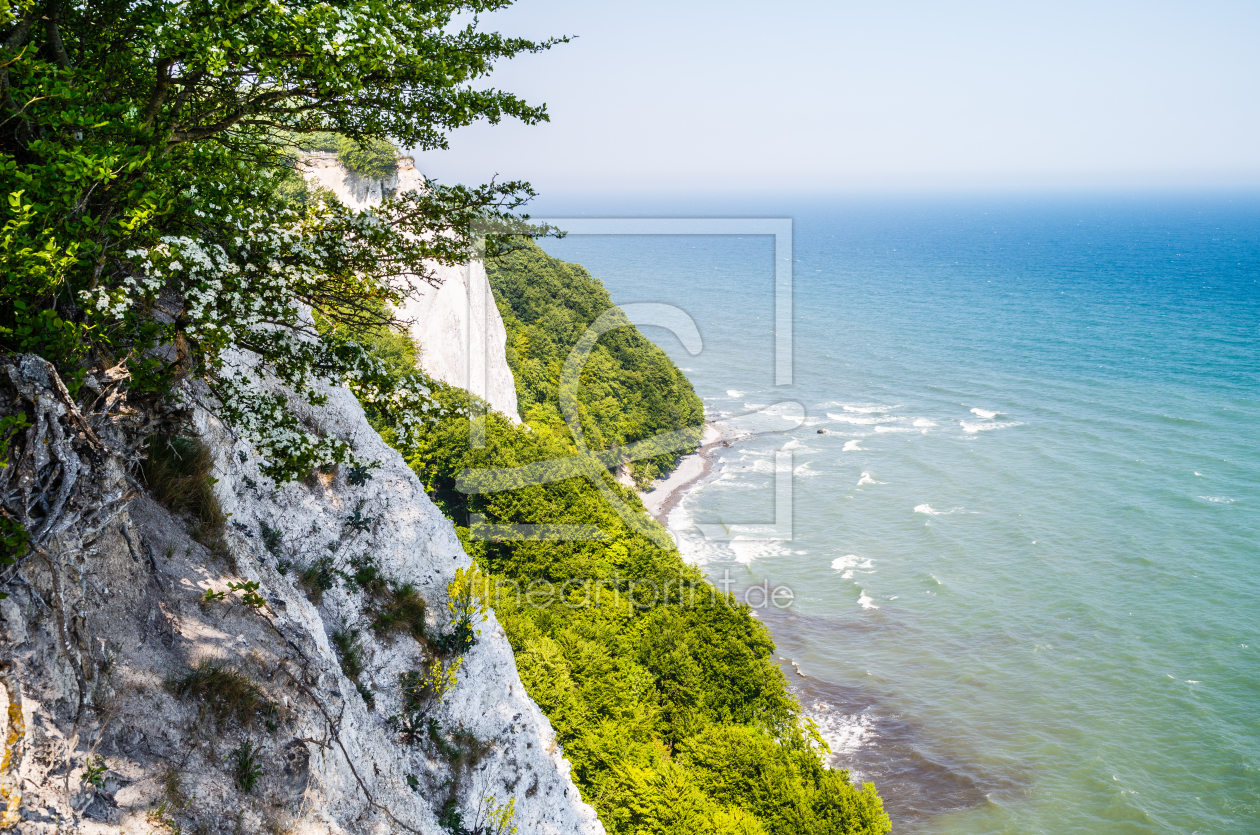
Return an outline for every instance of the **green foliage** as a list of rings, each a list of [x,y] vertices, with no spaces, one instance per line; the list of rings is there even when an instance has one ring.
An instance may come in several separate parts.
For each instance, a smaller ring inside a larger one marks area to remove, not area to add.
[[[451,621],[452,632],[438,636],[435,640],[436,647],[441,654],[450,655],[464,652],[475,644],[479,632],[473,623],[487,620],[485,594],[490,581],[474,565],[467,570],[457,569],[455,578],[448,586],[448,611]]]
[[[513,822],[515,813],[515,798],[511,798],[504,804],[500,804],[493,796],[486,796],[481,799],[478,810],[478,819],[473,831],[481,835],[516,835],[518,828]]]
[[[258,383],[270,371],[302,397],[321,403],[317,382],[346,382],[383,410],[416,406],[387,385],[394,380],[351,339],[319,341],[303,311],[313,310],[353,330],[388,324],[378,313],[410,292],[406,276],[424,277],[427,263],[462,264],[476,245],[472,224],[521,225],[512,212],[533,192],[520,181],[470,188],[433,184],[423,192],[393,195],[367,217],[307,188],[294,169],[294,136],[329,134],[363,167],[379,170],[389,141],[422,149],[445,147],[447,132],[480,120],[545,121],[547,112],[505,92],[477,86],[501,59],[546,49],[558,41],[530,41],[481,30],[477,15],[507,4],[478,0],[413,4],[368,0],[294,0],[283,4],[163,3],[87,0],[70,3],[9,3],[0,16],[0,264],[0,353],[33,352],[54,363],[74,394],[89,372],[125,362],[132,396],[170,397],[190,376],[204,379],[216,393],[220,416],[259,450],[264,474],[279,481],[354,459],[346,443],[314,434],[293,417],[285,397],[260,391]],[[252,350],[257,365],[226,366],[225,351]]]
[[[452,794],[445,801],[438,817],[438,825],[452,835],[463,835],[467,831],[463,825],[463,817],[458,805],[458,799]]]
[[[346,578],[348,587],[352,591],[363,591],[374,600],[379,600],[389,593],[389,586],[380,571],[372,555],[367,554],[359,556],[351,556],[348,561],[351,571]]]
[[[233,750],[230,755],[235,782],[242,793],[247,794],[252,792],[263,772],[258,760],[260,749],[254,745],[251,738],[246,738],[239,747]]]
[[[0,508],[0,566],[14,565],[25,554],[29,546],[29,535],[24,525],[11,515],[6,509]],[[28,419],[24,411],[17,414],[0,418],[0,471],[9,465],[10,438],[30,425]],[[8,593],[0,592],[0,600],[8,597]]]
[[[466,469],[516,466],[572,454],[568,433],[515,427],[495,413],[487,416],[485,447],[470,446],[468,421],[459,415],[468,395],[452,389],[437,389],[434,395],[449,407],[446,415],[399,447],[439,505],[454,520],[465,547],[492,582],[487,596],[512,643],[523,683],[553,724],[584,797],[591,799],[611,833],[828,833],[881,835],[889,827],[874,790],[853,788],[846,773],[822,768],[817,746],[772,656],[772,638],[747,608],[715,590],[672,549],[664,549],[622,521],[587,478],[570,478],[498,493],[464,494],[455,488]],[[601,541],[555,541],[504,537],[475,538],[469,525],[475,513],[487,524],[594,524],[607,537]],[[786,824],[778,805],[807,813],[801,826]],[[761,759],[747,755],[737,743],[754,738],[763,751]],[[638,498],[606,476],[608,486],[634,505]],[[711,764],[720,761],[732,770],[725,782],[718,781]]]
[[[448,764],[454,767],[457,780],[479,763],[493,746],[490,742],[478,739],[474,734],[462,728],[444,729],[434,716],[427,719],[428,742],[431,751],[435,752]]]
[[[260,532],[264,546],[273,556],[279,557],[281,552],[282,540],[282,532],[278,529],[270,527],[265,523],[260,524]]]
[[[393,320],[393,312],[387,305],[373,301],[372,313],[378,318],[379,322],[359,326],[341,322],[317,312],[315,319],[320,335],[335,341],[355,341],[370,353],[371,357],[382,364],[386,372],[399,380],[416,369],[418,350],[407,329],[399,325],[384,324]]]
[[[30,424],[27,416],[23,411],[0,419],[0,469],[7,467],[9,463],[10,438],[24,429],[29,428]]]
[[[84,770],[81,776],[81,782],[85,785],[89,785],[99,789],[104,787],[104,779],[105,775],[108,771],[108,767],[103,757],[96,755],[88,758],[85,762]]]
[[[347,471],[346,478],[347,483],[353,486],[361,486],[372,478],[371,467],[367,466],[353,466]]]
[[[368,179],[383,180],[393,176],[397,172],[398,148],[386,139],[369,139],[362,142],[341,136],[337,146],[337,157],[348,170]]]
[[[298,571],[298,583],[306,592],[311,602],[317,606],[322,603],[323,594],[334,587],[337,578],[337,574],[331,556],[322,556]]]
[[[405,741],[411,744],[422,742],[430,728],[426,720],[431,712],[439,705],[442,699],[457,684],[457,675],[462,665],[462,656],[449,661],[434,657],[423,670],[404,673],[400,677],[399,684],[402,694],[402,711],[390,719],[391,723]]]
[[[423,599],[409,583],[391,587],[370,611],[373,631],[378,635],[385,635],[394,632],[406,632],[423,644],[426,640],[426,629],[425,620],[427,608]]]
[[[352,514],[346,517],[344,524],[357,532],[362,532],[367,530],[377,521],[375,517],[370,517],[362,515],[362,509],[366,500],[360,500]]]
[[[599,315],[613,306],[603,285],[580,266],[552,258],[531,242],[525,242],[508,254],[487,264],[489,279],[508,332],[507,357],[516,381],[519,407],[532,426],[546,425],[553,431],[565,431],[558,398],[561,369],[581,335]],[[598,450],[619,447],[678,429],[694,428],[693,444],[699,441],[704,412],[701,402],[687,379],[663,352],[632,326],[618,328],[601,337],[583,370],[578,393],[578,410],[589,449]],[[679,452],[666,452],[632,464],[636,482],[642,487],[677,464]]]
[[[29,535],[26,529],[21,523],[9,516],[7,512],[0,516],[0,566],[12,565],[26,553],[29,543]],[[7,593],[0,593],[0,599],[7,597]]]
[[[255,581],[245,581],[237,582],[231,581],[227,584],[230,591],[237,591],[241,592],[242,598],[242,602],[256,609],[262,609],[266,604],[265,599],[258,593],[259,587],[259,582]]]
[[[212,490],[216,480],[210,475],[213,463],[209,449],[196,438],[179,435],[153,435],[146,440],[146,456],[141,463],[141,472],[152,497],[175,513],[188,515],[193,522],[193,537],[211,551],[212,555],[227,559],[229,554],[224,538],[226,519]]]
[[[226,591],[217,591],[207,588],[204,592],[200,599],[202,606],[208,606],[213,603],[223,601],[226,596]]]
[[[337,653],[343,673],[351,680],[357,682],[364,669],[363,665],[362,648],[357,630],[343,628],[333,632],[329,639]]]
[[[167,688],[179,698],[193,698],[201,701],[220,724],[232,719],[240,725],[249,725],[260,716],[270,724],[278,714],[279,707],[245,674],[218,661],[203,660],[184,675],[171,678],[167,682]]]

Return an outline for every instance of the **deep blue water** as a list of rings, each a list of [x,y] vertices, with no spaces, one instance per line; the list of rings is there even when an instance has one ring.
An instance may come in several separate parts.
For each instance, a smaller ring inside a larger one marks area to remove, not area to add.
[[[744,586],[767,578],[796,592],[790,609],[762,611],[801,699],[832,740],[837,762],[878,785],[900,833],[1232,833],[1260,831],[1260,362],[1260,197],[1181,196],[897,198],[782,201],[771,215],[794,217],[794,383],[773,385],[773,240],[763,236],[576,236],[543,244],[552,254],[587,266],[620,302],[674,303],[696,319],[705,348],[693,358],[664,330],[644,328],[688,373],[713,416],[732,416],[790,400],[805,407],[803,425],[733,443],[713,478],[688,496],[670,519],[684,553],[715,577],[728,573]],[[773,540],[775,453],[792,453],[793,521],[790,536]],[[695,523],[723,524],[733,541],[706,540]]]

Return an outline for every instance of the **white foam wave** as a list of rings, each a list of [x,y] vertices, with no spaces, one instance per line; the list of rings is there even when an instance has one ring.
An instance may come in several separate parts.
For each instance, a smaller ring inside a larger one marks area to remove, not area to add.
[[[811,462],[807,462],[796,467],[793,471],[793,476],[812,478],[821,476],[823,474],[810,468],[811,467]]]
[[[894,433],[917,432],[923,431],[921,429],[913,427],[879,425],[874,427],[875,433]]]
[[[998,416],[1001,412],[987,410],[976,408],[972,408],[970,412],[986,420],[990,420]]]
[[[853,578],[854,571],[859,569],[866,573],[874,573],[872,560],[858,555],[850,554],[834,559],[831,564],[832,569],[841,573],[841,579],[849,580]]]
[[[858,603],[862,609],[879,609],[880,607],[872,601],[874,600],[868,596],[864,590],[859,587],[860,595],[858,601]]]
[[[879,405],[864,405],[844,404],[839,404],[844,411],[861,414],[885,413],[901,407],[900,405],[887,406]]]
[[[746,565],[758,559],[789,554],[790,548],[785,547],[783,540],[772,540],[756,539],[737,534],[729,543],[730,548],[734,553],[736,561]]]
[[[1230,504],[1234,503],[1236,500],[1232,498],[1211,496],[1200,496],[1199,498],[1215,503]]]
[[[845,760],[864,745],[870,744],[876,735],[875,722],[869,714],[842,714],[826,703],[819,701],[806,707],[805,714],[814,721],[831,751],[832,757]]]
[[[732,472],[724,472],[717,478],[707,483],[704,489],[733,490],[758,490],[763,489],[763,486],[740,479],[739,474]]]
[[[948,510],[937,510],[932,508],[930,504],[922,504],[914,507],[914,513],[919,513],[932,516],[941,515],[947,515],[962,512],[966,512],[964,508],[960,507],[955,507]]]
[[[745,392],[739,390],[731,389],[726,392],[727,396],[733,398],[741,398],[745,396]]]
[[[676,541],[680,555],[685,562],[692,565],[704,565],[712,561],[720,561],[730,558],[722,543],[707,538],[699,533],[694,526],[694,520],[689,507],[691,496],[687,495],[676,505],[667,518],[667,528]]]
[[[913,427],[926,428],[938,425],[933,421],[926,418],[918,418],[913,421]]]
[[[827,417],[835,421],[856,425],[860,425],[864,426],[892,422],[898,419],[894,417],[874,417],[863,415],[853,415],[849,414],[828,412]]]
[[[842,448],[842,452],[863,451],[862,447],[860,445],[860,439],[854,439],[846,442]]]
[[[886,484],[886,482],[875,481],[870,472],[863,471],[858,482],[858,486],[867,485]]]
[[[974,434],[983,431],[1021,426],[1025,424],[1021,422],[1015,421],[999,423],[978,423],[974,422],[960,421],[960,425],[965,433]]]

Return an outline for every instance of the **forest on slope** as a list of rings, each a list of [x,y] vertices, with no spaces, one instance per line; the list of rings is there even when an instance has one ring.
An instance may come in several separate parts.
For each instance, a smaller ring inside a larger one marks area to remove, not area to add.
[[[613,305],[606,288],[583,267],[553,258],[532,242],[525,242],[502,257],[488,262],[487,272],[507,333],[507,359],[516,381],[519,407],[527,423],[559,427],[563,423],[558,394],[561,372],[566,358],[589,325]],[[699,440],[704,416],[703,405],[685,376],[660,349],[633,327],[618,327],[599,340],[581,373],[578,407],[588,446],[593,449],[619,447],[679,429],[691,429],[688,446],[630,463],[635,481],[641,488],[676,465],[680,453],[692,451]]]
[[[526,373],[518,385],[528,424],[516,427],[496,412],[487,416],[483,446],[471,443],[468,394],[440,384],[429,386],[444,415],[408,443],[378,420],[384,438],[397,445],[441,509],[452,519],[467,551],[491,579],[487,595],[513,646],[522,681],[555,728],[585,800],[593,804],[610,833],[689,835],[877,835],[891,830],[873,785],[853,786],[846,770],[826,768],[827,745],[801,711],[773,657],[773,639],[747,606],[719,591],[651,529],[628,525],[603,497],[596,481],[642,513],[636,492],[617,483],[607,471],[493,492],[469,492],[469,472],[527,466],[534,462],[564,460],[578,451],[556,408],[556,359],[609,303],[605,289],[582,268],[553,259],[531,244],[490,269],[516,352],[509,360]],[[630,324],[602,338],[614,347],[598,367],[604,387],[583,385],[578,396],[584,424],[613,437],[633,438],[633,427],[674,428],[695,414],[657,396],[609,398],[607,392],[633,383],[636,374],[659,382],[662,390],[696,398],[683,374]],[[584,539],[547,539],[552,525],[592,525],[596,536]],[[397,335],[381,331],[375,344],[405,366]]]

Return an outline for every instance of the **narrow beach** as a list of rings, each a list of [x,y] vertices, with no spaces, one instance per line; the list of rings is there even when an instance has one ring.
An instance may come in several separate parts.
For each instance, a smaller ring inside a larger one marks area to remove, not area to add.
[[[649,515],[668,528],[668,516],[685,494],[686,490],[706,478],[712,472],[714,455],[717,450],[729,444],[729,438],[710,420],[706,420],[700,446],[697,451],[684,457],[676,468],[665,478],[654,482],[651,490],[641,494],[641,499]]]

